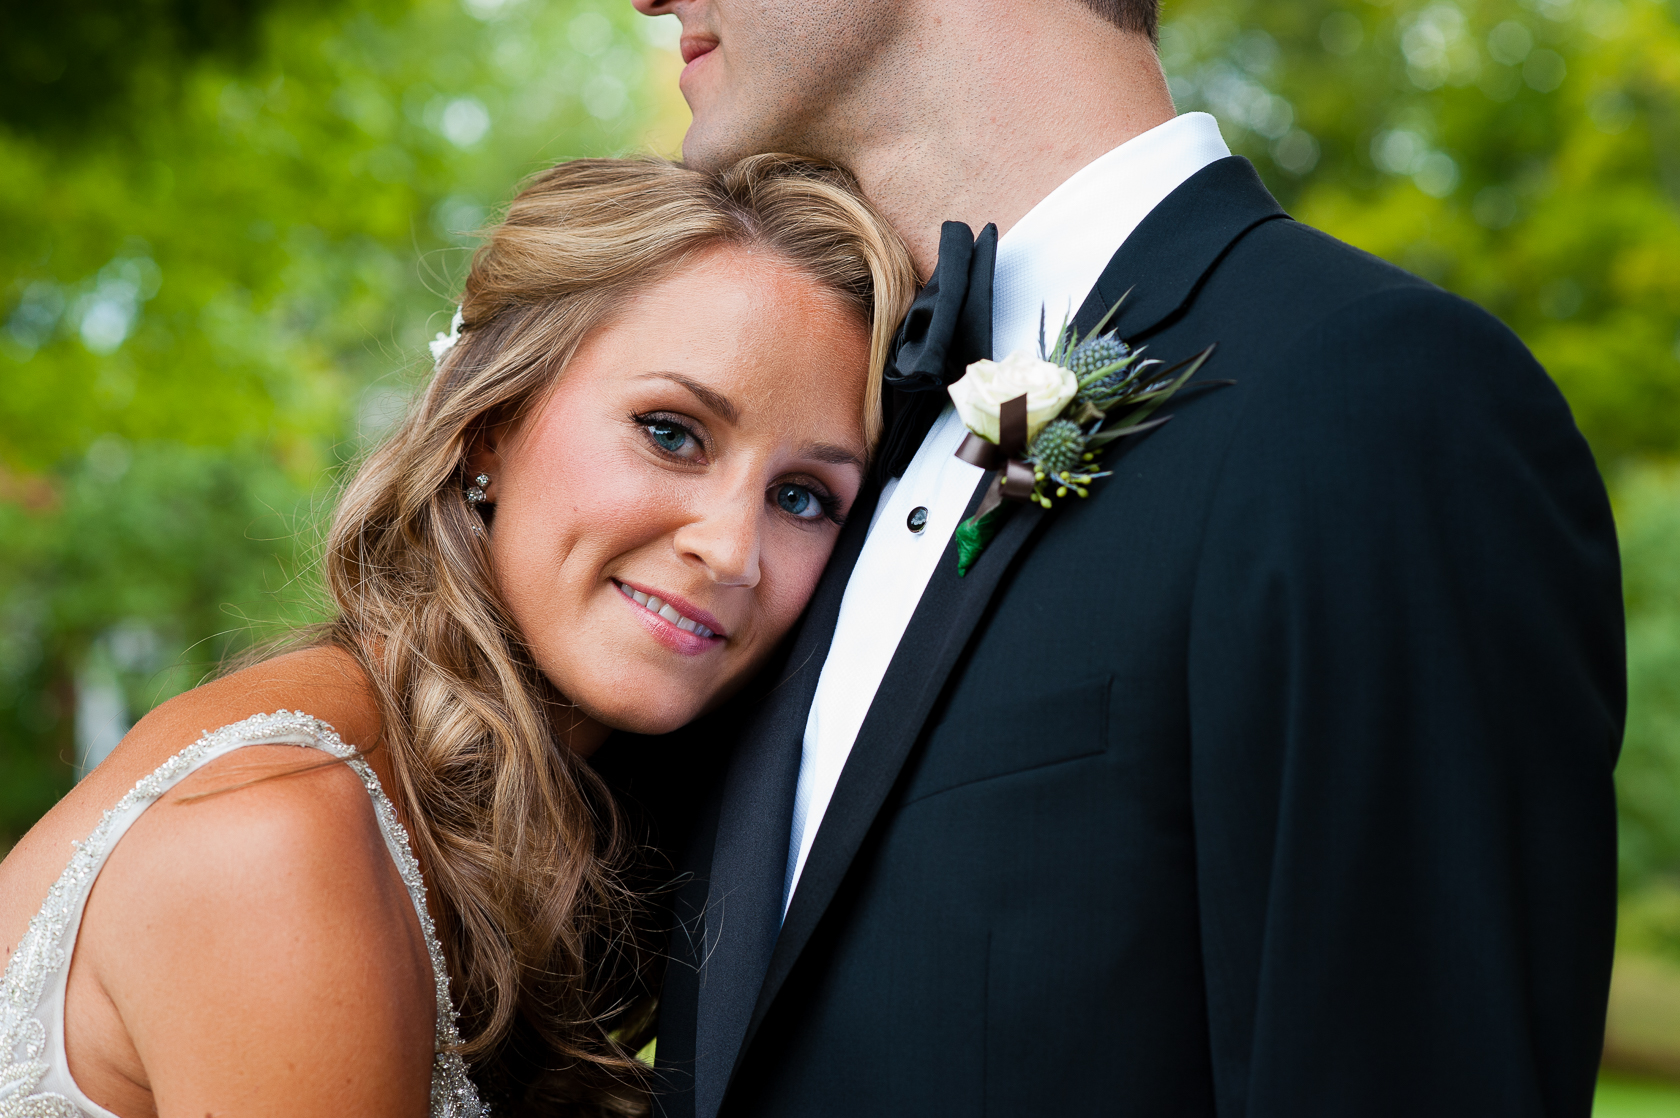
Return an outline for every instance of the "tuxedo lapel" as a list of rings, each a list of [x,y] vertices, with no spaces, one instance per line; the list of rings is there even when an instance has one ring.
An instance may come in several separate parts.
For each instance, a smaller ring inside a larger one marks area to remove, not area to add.
[[[1192,176],[1151,211],[1113,256],[1074,321],[1082,337],[1124,296],[1126,301],[1108,327],[1133,343],[1167,326],[1189,302],[1204,279],[1234,243],[1258,224],[1288,216],[1264,187],[1252,164],[1244,157],[1232,156],[1213,162]]]
[[[674,953],[696,964],[694,1082],[695,1114],[701,1118],[715,1114],[779,931],[790,837],[791,811],[799,772],[805,723],[833,633],[849,576],[862,549],[877,494],[871,488],[854,505],[776,682],[749,710],[724,780],[697,944]]]
[[[1039,505],[1018,504],[965,578],[956,576],[956,540],[950,541],[897,649],[845,765],[802,872],[732,1064],[738,1063],[840,886],[960,656],[1015,559],[1048,519]],[[1133,290],[1115,325],[1124,337],[1135,338],[1158,329],[1181,310],[1232,243],[1261,222],[1287,216],[1267,192],[1247,159],[1232,157],[1214,162],[1185,182],[1152,211],[1115,254],[1075,320],[1087,332],[1128,289]],[[800,731],[821,665],[818,661],[800,709]],[[971,498],[970,513],[979,500],[989,476]]]
[[[864,722],[808,856],[780,934],[742,1046],[744,1050],[832,898],[897,776],[945,682],[1013,559],[1039,527],[1045,513],[1039,506],[1022,504],[1016,507],[966,576],[958,578],[955,538],[950,541],[913,615]],[[991,479],[989,473],[976,490],[965,516],[973,512]]]

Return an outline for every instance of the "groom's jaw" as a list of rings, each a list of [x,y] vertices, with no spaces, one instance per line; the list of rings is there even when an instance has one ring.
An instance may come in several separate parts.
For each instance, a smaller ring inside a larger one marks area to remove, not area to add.
[[[784,0],[634,0],[644,15],[675,16],[682,24],[680,47],[685,66],[678,84],[695,117],[683,144],[684,159],[696,167],[721,168],[749,155],[767,151],[798,151],[844,162],[843,140],[861,117],[851,109],[859,87],[904,34],[910,0],[836,0],[826,5],[789,4]]]

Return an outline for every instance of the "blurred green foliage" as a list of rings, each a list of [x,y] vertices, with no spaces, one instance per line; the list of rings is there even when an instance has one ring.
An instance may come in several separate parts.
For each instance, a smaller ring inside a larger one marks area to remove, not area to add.
[[[561,157],[634,149],[657,121],[675,119],[668,33],[610,0],[85,0],[65,7],[10,8],[0,88],[0,416],[0,847],[70,785],[75,748],[193,682],[222,655],[268,627],[318,615],[309,551],[339,469],[392,421],[429,365],[423,342],[448,322],[447,293],[465,265],[469,236],[524,174]],[[1645,949],[1680,949],[1680,482],[1680,310],[1680,0],[1168,0],[1161,50],[1180,108],[1211,110],[1294,215],[1476,300],[1512,325],[1559,381],[1613,484],[1627,563],[1632,703],[1620,782],[1628,929]]]
[[[156,86],[169,85],[183,64],[211,54],[232,62],[249,61],[254,52],[261,16],[283,4],[299,8],[319,5],[321,0],[67,0],[52,4],[9,4],[6,9],[6,34],[0,37],[0,117],[15,127],[47,133],[75,128],[96,128],[109,120],[103,109],[121,98],[155,99]]]
[[[649,69],[669,65],[668,20],[645,21],[619,0],[153,0],[132,5],[90,0],[62,7],[9,5],[0,105],[0,481],[0,851],[71,785],[77,749],[100,751],[133,717],[197,680],[226,653],[275,628],[319,615],[309,556],[339,469],[397,417],[430,361],[423,342],[449,321],[448,295],[467,263],[471,236],[526,174],[561,158],[639,148],[662,105]]]
[[[1235,150],[1252,157],[1291,214],[1456,291],[1493,311],[1521,336],[1562,387],[1604,466],[1630,454],[1680,452],[1680,5],[1673,0],[1302,0],[1287,4],[1242,0],[1181,0],[1162,34],[1162,54],[1181,108],[1205,108],[1219,117]]]
[[[1676,961],[1680,963],[1680,779],[1680,469],[1644,469],[1630,474],[1619,488],[1618,508],[1627,606],[1630,709],[1623,757],[1618,769],[1621,798],[1621,852],[1626,884],[1633,885],[1669,875],[1676,902],[1672,916]]]
[[[1658,1081],[1608,1077],[1600,1080],[1592,1114],[1594,1118],[1671,1118],[1680,1113],[1680,1087]]]

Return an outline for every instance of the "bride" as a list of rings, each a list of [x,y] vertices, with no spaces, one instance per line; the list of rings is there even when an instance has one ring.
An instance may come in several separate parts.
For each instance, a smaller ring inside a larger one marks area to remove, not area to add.
[[[802,158],[760,155],[715,176],[652,160],[580,160],[538,175],[487,238],[465,284],[458,327],[413,415],[363,464],[338,504],[323,564],[338,615],[311,645],[210,682],[157,708],[0,862],[0,941],[9,956],[0,995],[0,1116],[248,1116],[633,1113],[645,1103],[633,1054],[647,1031],[627,828],[588,758],[614,730],[663,734],[716,705],[755,671],[804,609],[859,488],[880,421],[880,372],[891,334],[916,284],[904,248],[842,173]]]

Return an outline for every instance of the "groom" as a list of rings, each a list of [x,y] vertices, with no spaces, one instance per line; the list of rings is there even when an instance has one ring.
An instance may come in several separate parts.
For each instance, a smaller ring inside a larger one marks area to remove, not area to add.
[[[673,1118],[909,1115],[1582,1116],[1589,1113],[1602,1034],[1614,925],[1615,824],[1611,779],[1623,718],[1622,618],[1611,514],[1594,463],[1558,392],[1515,337],[1480,309],[1289,219],[1205,114],[1176,116],[1154,52],[1155,0],[634,0],[640,11],[681,18],[689,161],[711,167],[766,149],[811,153],[847,165],[908,242],[929,285],[895,364],[880,487],[862,496],[773,687],[734,713],[732,750],[692,838],[659,1025],[660,1112]],[[980,500],[990,476],[953,454],[965,435],[943,392],[971,360],[1036,347],[1041,308],[1086,330],[1129,291],[1113,327],[1166,362],[1218,346],[1158,429],[1114,445],[1088,500],[1010,505],[997,536],[961,578],[952,533]]]

